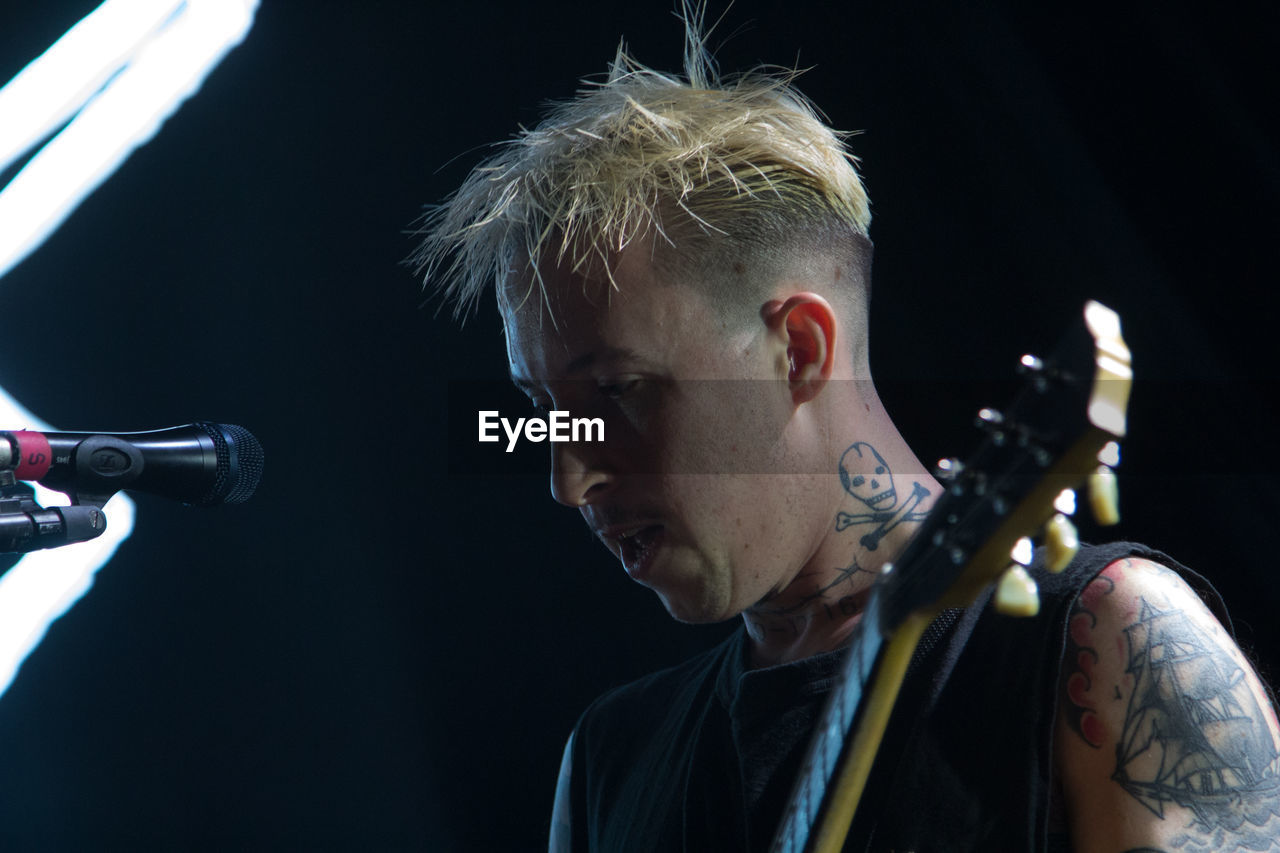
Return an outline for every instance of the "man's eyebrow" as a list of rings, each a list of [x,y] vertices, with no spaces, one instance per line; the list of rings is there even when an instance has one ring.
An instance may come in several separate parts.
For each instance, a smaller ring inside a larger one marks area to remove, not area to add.
[[[585,371],[600,364],[621,361],[635,360],[637,356],[633,351],[626,348],[616,347],[606,347],[591,351],[576,357],[566,364],[563,373],[566,378]],[[513,384],[518,388],[526,392],[536,387],[536,381],[510,373],[510,378]]]

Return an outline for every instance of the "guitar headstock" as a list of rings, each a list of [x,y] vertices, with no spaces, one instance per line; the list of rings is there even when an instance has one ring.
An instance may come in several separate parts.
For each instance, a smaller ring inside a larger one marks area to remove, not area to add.
[[[1042,535],[1048,569],[1059,572],[1068,565],[1079,544],[1070,516],[1076,512],[1076,488],[1088,484],[1089,504],[1099,525],[1118,522],[1117,488],[1112,468],[1119,462],[1119,440],[1125,433],[1126,410],[1132,375],[1129,350],[1122,339],[1118,315],[1092,300],[1086,305],[1080,322],[1050,359],[1024,355],[1018,368],[1025,381],[1022,391],[1008,410],[981,409],[976,420],[985,435],[978,449],[965,460],[941,460],[935,472],[947,489],[897,562],[912,569],[885,577],[886,622],[892,626],[912,612],[930,613],[971,603],[989,584],[996,583],[995,606],[1012,615],[1035,615],[1039,606],[1034,582],[1026,570],[1033,558],[1032,536]]]
[[[1087,481],[1096,518],[1105,525],[1119,521],[1113,467],[1117,463],[1131,381],[1130,359],[1115,312],[1090,301],[1080,323],[1048,361],[1025,355],[1020,362],[1026,386],[1007,411],[980,410],[977,422],[986,434],[977,450],[966,460],[944,459],[936,470],[945,490],[893,566],[886,565],[857,627],[841,683],[832,692],[772,848],[775,853],[835,853],[842,848],[897,695],[924,629],[944,608],[967,606],[994,582],[996,607],[1009,614],[1034,615],[1039,609],[1037,589],[1027,570],[1035,557],[1031,536],[1043,529],[1047,568],[1060,571],[1069,564],[1079,544],[1069,517],[1075,512],[1077,486]]]

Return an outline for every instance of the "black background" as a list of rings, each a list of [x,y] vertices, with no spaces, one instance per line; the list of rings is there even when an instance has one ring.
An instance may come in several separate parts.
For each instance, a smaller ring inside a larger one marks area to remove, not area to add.
[[[579,78],[603,71],[623,35],[644,63],[677,66],[682,32],[667,3],[452,4],[265,0],[252,31],[191,100],[35,253],[1,281],[0,386],[60,429],[133,430],[206,419],[246,424],[268,449],[265,482],[249,504],[204,512],[140,496],[135,531],[81,602],[56,624],[0,702],[0,840],[4,849],[311,849],[524,850],[542,847],[559,750],[580,709],[602,689],[683,657],[728,629],[679,627],[593,543],[576,515],[550,502],[542,475],[479,476],[449,465],[450,454],[475,452],[473,435],[447,428],[461,381],[504,377],[500,329],[490,308],[461,328],[429,306],[402,260],[422,204],[443,199],[480,155],[479,148],[536,121],[543,99],[570,96]],[[725,69],[764,62],[811,67],[800,84],[854,140],[874,204],[877,256],[871,357],[892,414],[924,460],[966,450],[972,414],[1023,351],[1041,349],[1090,296],[1121,311],[1139,374],[1122,472],[1124,536],[1149,541],[1213,577],[1234,607],[1242,639],[1270,660],[1280,646],[1269,534],[1275,526],[1275,261],[1280,193],[1274,4],[1029,4],[995,0],[832,4],[737,2],[713,37]],[[0,79],[8,79],[95,4],[7,2],[0,20]]]

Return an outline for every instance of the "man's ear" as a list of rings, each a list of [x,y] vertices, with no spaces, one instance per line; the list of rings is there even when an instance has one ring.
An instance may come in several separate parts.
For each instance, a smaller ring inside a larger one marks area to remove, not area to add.
[[[771,332],[771,339],[785,359],[779,361],[780,372],[784,371],[795,403],[807,402],[818,395],[833,372],[836,347],[837,322],[835,313],[828,301],[817,293],[801,292],[783,301],[773,300],[763,306],[761,315]]]

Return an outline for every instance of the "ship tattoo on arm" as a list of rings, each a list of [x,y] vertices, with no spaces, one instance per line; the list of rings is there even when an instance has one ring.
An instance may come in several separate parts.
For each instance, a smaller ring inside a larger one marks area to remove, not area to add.
[[[1181,806],[1195,816],[1192,827],[1172,842],[1171,849],[1196,852],[1229,849],[1259,851],[1280,849],[1280,758],[1264,712],[1249,687],[1245,671],[1220,643],[1178,607],[1157,605],[1142,596],[1135,621],[1124,629],[1128,650],[1127,672],[1133,685],[1116,751],[1116,766],[1111,778],[1155,815],[1164,820],[1168,806]]]

